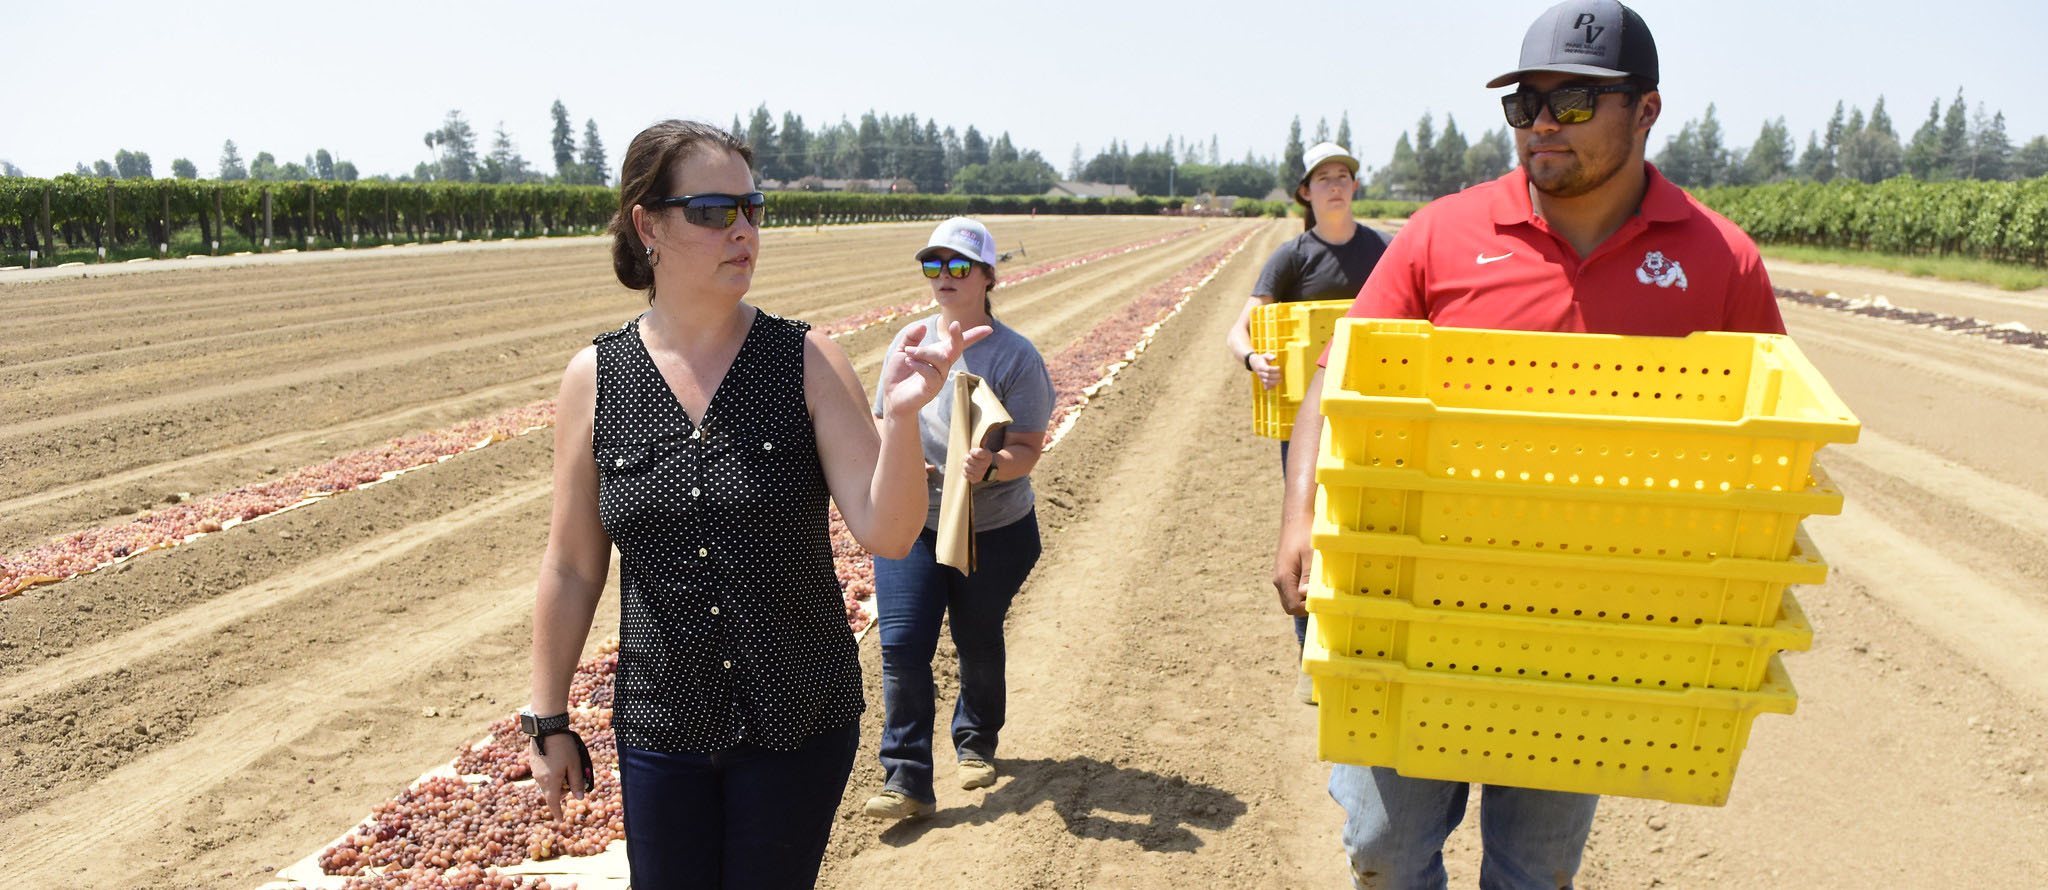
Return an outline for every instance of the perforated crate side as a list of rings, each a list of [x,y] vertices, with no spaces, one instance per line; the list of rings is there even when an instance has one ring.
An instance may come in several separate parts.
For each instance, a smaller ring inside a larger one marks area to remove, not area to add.
[[[1527,479],[1560,485],[1667,491],[1796,490],[1808,479],[1813,452],[1826,442],[1854,442],[1860,425],[1790,340],[1780,335],[1704,332],[1676,338],[1439,328],[1413,320],[1344,319],[1333,337],[1329,378],[1320,407],[1333,434],[1330,452],[1362,466],[1418,469],[1433,477],[1500,480]]]
[[[1520,480],[1495,481],[1433,478],[1414,470],[1362,467],[1324,453],[1318,462],[1319,513],[1341,530],[1415,535],[1420,541],[1545,552],[1561,551],[1701,560],[1726,556],[1778,560],[1790,555],[1800,522],[1805,516],[1838,514],[1842,503],[1840,491],[1818,466],[1799,492],[1741,490],[1709,493],[1598,489]]]
[[[1405,776],[1587,793],[1619,795],[1714,806],[1725,804],[1754,718],[1758,713],[1793,713],[1797,694],[1779,658],[1771,657],[1763,686],[1757,693],[1696,689],[1675,692],[1591,687],[1542,681],[1426,675],[1395,664],[1332,655],[1311,636],[1304,650],[1303,667],[1313,678],[1318,700],[1318,757],[1335,762],[1391,767]]]
[[[1548,552],[1427,543],[1407,535],[1343,531],[1319,515],[1312,533],[1311,582],[1349,594],[1404,600],[1423,607],[1663,627],[1716,625],[1768,626],[1776,621],[1788,585],[1825,583],[1828,566],[1815,545],[1801,533],[1786,560],[1723,558],[1693,561],[1584,553]]]
[[[1525,678],[1636,689],[1689,689],[1694,687],[1754,692],[1763,681],[1769,657],[1780,650],[1807,650],[1812,644],[1812,627],[1790,592],[1784,595],[1776,622],[1762,627],[1711,625],[1672,627],[1424,607],[1394,598],[1337,593],[1318,585],[1310,590],[1306,606],[1319,620],[1320,643],[1336,654],[1398,662],[1412,670],[1489,677]]]

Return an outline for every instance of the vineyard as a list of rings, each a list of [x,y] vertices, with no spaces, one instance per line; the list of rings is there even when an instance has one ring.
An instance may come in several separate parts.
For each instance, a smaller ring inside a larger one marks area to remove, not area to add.
[[[550,507],[552,398],[567,356],[645,305],[612,278],[604,244],[568,238],[488,250],[342,251],[295,263],[0,283],[0,642],[1,873],[34,888],[542,888],[615,886],[594,863],[617,853],[619,809],[609,771],[563,823],[542,819],[508,715],[525,701],[532,590]],[[1033,475],[1047,551],[1009,618],[1010,716],[997,786],[963,794],[941,753],[938,813],[889,828],[858,815],[879,784],[880,658],[864,639],[862,745],[821,875],[822,888],[1336,887],[1347,882],[1310,709],[1293,702],[1294,643],[1268,583],[1279,468],[1271,441],[1253,437],[1243,374],[1220,345],[1266,255],[1299,228],[1286,222],[1040,213],[988,217],[1004,251],[994,312],[1044,353],[1059,393],[1058,439]],[[1835,568],[1828,584],[1798,591],[1816,631],[1813,651],[1796,655],[1800,713],[1757,725],[1727,807],[1686,807],[1624,797],[1604,800],[1579,886],[2041,887],[2048,801],[2038,729],[2048,711],[2048,622],[2037,579],[2048,567],[2048,473],[2016,450],[2048,417],[2048,355],[2015,328],[2048,329],[2048,309],[2028,296],[1892,290],[1889,302],[1806,271],[1801,284],[1825,295],[1784,302],[1791,333],[1865,422],[1864,441],[1826,455],[1848,508],[1807,526]],[[929,298],[910,260],[928,222],[769,230],[750,301],[831,333],[870,384],[890,335]],[[618,609],[602,604],[570,695],[599,763],[615,757],[606,728]],[[865,623],[866,562],[848,540],[834,540],[852,626]],[[1445,855],[1454,886],[1471,886],[1478,864],[1477,820],[1468,818]],[[1908,799],[1923,818],[1871,822],[1868,813]]]
[[[280,182],[110,179],[65,175],[54,179],[0,178],[0,265],[46,266],[65,261],[108,261],[203,254],[370,247],[392,244],[533,237],[600,232],[616,209],[617,191],[597,186],[308,181]],[[1067,197],[800,192],[776,192],[770,199],[764,226],[808,226],[933,219],[962,214],[1149,215],[1180,212],[1186,201],[1156,197],[1081,199]],[[1270,208],[1251,201],[1240,215],[1259,215]]]
[[[2048,178],[2019,181],[1922,182],[1906,177],[1897,177],[1874,185],[1841,178],[1829,183],[1787,183],[1763,186],[1709,188],[1696,192],[1701,201],[1733,221],[1760,243],[1805,245],[1906,254],[1954,255],[2039,265],[2048,264]]]

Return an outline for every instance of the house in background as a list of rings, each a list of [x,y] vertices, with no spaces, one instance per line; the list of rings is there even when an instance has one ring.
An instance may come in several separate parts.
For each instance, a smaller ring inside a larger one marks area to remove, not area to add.
[[[1093,182],[1073,181],[1057,181],[1044,195],[1050,197],[1099,198],[1132,198],[1139,196],[1129,185]]]

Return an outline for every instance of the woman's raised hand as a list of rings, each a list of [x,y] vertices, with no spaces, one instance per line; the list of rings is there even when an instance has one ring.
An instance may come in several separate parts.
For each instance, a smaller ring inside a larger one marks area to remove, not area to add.
[[[927,325],[919,325],[908,330],[899,346],[885,357],[880,384],[884,396],[884,416],[902,418],[914,416],[916,411],[937,395],[943,386],[948,370],[967,347],[992,333],[991,326],[981,325],[963,332],[958,322],[948,324],[942,338],[927,338]]]

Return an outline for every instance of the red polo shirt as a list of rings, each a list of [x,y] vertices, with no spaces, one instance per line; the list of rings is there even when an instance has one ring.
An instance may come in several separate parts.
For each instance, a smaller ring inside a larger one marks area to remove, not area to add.
[[[1533,210],[1524,169],[1432,202],[1417,212],[1392,242],[1352,304],[1350,317],[1417,318],[1445,327],[1672,336],[1707,330],[1784,333],[1774,293],[1753,241],[1734,224],[1700,204],[1646,163],[1648,184],[1640,210],[1584,259]]]

